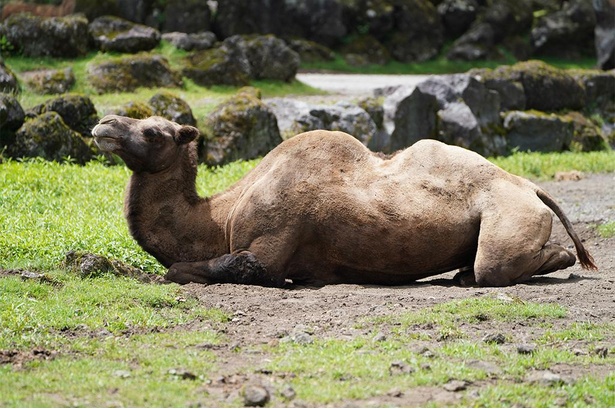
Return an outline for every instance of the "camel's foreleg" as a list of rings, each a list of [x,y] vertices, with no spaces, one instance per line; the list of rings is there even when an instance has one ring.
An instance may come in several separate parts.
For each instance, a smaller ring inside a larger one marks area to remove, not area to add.
[[[227,283],[257,285],[269,287],[281,287],[285,284],[285,279],[268,274],[267,270],[263,264],[258,260],[252,252],[246,251],[238,251],[233,253],[224,255],[207,261],[189,262],[179,262],[172,264],[165,276],[166,279],[181,284],[186,284],[192,282],[205,284],[218,283]]]

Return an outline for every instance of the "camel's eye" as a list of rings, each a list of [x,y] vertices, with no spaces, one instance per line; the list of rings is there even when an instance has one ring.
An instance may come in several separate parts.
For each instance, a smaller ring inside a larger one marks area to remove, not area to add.
[[[145,128],[143,132],[144,136],[150,140],[154,140],[158,139],[162,137],[162,132],[157,128],[154,127],[150,128]]]

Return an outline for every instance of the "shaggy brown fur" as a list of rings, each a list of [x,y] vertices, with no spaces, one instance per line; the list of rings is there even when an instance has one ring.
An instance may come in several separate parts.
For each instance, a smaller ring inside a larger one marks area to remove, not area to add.
[[[76,0],[63,0],[61,4],[57,6],[53,5],[47,5],[27,3],[9,3],[4,6],[2,10],[2,20],[13,14],[23,13],[27,12],[37,16],[46,17],[62,17],[73,13],[76,5]]]
[[[476,153],[432,140],[424,140],[386,160],[366,149],[358,140],[343,132],[313,131],[298,135],[281,144],[267,155],[254,170],[225,192],[206,198],[199,198],[195,190],[197,129],[155,117],[139,120],[111,115],[103,118],[91,133],[102,150],[118,154],[133,172],[128,188],[125,209],[131,233],[141,246],[169,268],[167,278],[178,283],[197,282],[201,283],[224,282],[280,286],[288,279],[296,283],[319,285],[334,283],[402,284],[459,268],[463,281],[485,286],[504,286],[522,282],[536,274],[546,274],[575,264],[575,255],[558,245],[548,243],[552,222],[551,208],[561,220],[574,243],[581,263],[586,268],[596,268],[565,215],[549,195],[531,182],[503,171]]]

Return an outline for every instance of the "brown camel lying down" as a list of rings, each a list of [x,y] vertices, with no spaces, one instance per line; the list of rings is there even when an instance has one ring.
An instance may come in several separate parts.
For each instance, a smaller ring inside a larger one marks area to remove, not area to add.
[[[265,156],[258,166],[225,192],[206,198],[198,197],[195,187],[197,168],[195,139],[199,133],[195,127],[181,126],[158,116],[139,120],[109,114],[91,131],[100,149],[119,155],[133,172],[127,191],[125,211],[131,233],[142,247],[168,268],[167,279],[179,283],[236,283],[283,287],[287,279],[300,284],[360,283],[398,285],[459,268],[461,282],[489,286],[504,286],[522,282],[537,274],[546,274],[575,264],[574,254],[560,246],[548,242],[552,226],[552,210],[561,220],[573,242],[582,267],[596,269],[591,256],[584,247],[563,212],[547,193],[529,181],[505,172],[476,153],[432,140],[423,140],[389,158],[372,153],[353,137],[341,132],[319,131],[306,132],[285,141]]]

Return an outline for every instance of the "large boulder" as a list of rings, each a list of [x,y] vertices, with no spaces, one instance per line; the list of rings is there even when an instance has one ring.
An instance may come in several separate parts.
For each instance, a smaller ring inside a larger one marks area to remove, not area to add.
[[[272,34],[284,37],[300,37],[323,44],[330,47],[340,44],[342,39],[348,32],[345,22],[343,2],[336,0],[310,0],[298,2],[290,1],[281,1],[273,2],[266,0],[227,0],[219,2],[215,15],[213,31],[223,40],[234,35],[257,34]]]
[[[596,24],[594,32],[595,38],[595,45],[598,67],[605,70],[615,69],[615,2],[604,0],[602,1],[596,1],[592,2],[595,10],[596,18]]]
[[[438,139],[446,143],[466,148],[485,156],[500,155],[506,153],[506,143],[503,136],[493,132],[494,128],[487,128],[483,127],[475,114],[465,102],[453,102],[437,112],[437,117]]]
[[[213,47],[217,41],[217,39],[214,33],[209,31],[196,33],[172,32],[162,34],[162,39],[169,42],[178,49],[189,51],[205,50]]]
[[[107,114],[113,114],[121,116],[124,116],[136,119],[144,119],[154,115],[154,111],[152,107],[147,103],[139,101],[130,101],[120,106],[114,108]]]
[[[550,13],[538,18],[531,32],[531,39],[535,55],[544,56],[553,56],[565,58],[577,58],[581,56],[594,55],[594,29],[596,25],[596,17],[590,1],[584,0],[570,0],[562,3],[562,9],[555,12]]]
[[[496,59],[502,56],[498,49],[498,45],[505,45],[516,55],[525,55],[528,47],[521,44],[523,40],[512,41],[526,36],[530,29],[533,21],[532,6],[530,0],[495,0],[489,3],[484,11],[478,15],[470,27],[461,37],[457,38],[447,53],[447,58],[455,60],[463,60],[470,61],[484,59]]]
[[[134,53],[151,50],[159,44],[161,36],[159,31],[151,27],[139,24],[114,16],[103,16],[97,18],[89,24],[88,31],[96,47],[102,51],[109,52]]]
[[[583,151],[581,152],[607,150],[609,145],[608,140],[600,126],[593,122],[582,114],[578,112],[569,112],[564,118],[572,123],[573,127],[573,136],[570,145],[570,149],[574,151]]]
[[[93,154],[92,150],[84,141],[79,133],[73,130],[63,121],[61,116],[57,112],[49,111],[26,121],[16,133],[14,143],[8,147],[7,152],[9,156],[14,158],[35,157],[41,157],[48,160],[62,162],[70,158],[78,163],[82,164],[90,160]]]
[[[615,70],[604,72],[602,71],[584,70],[579,72],[573,73],[574,77],[582,84],[585,91],[585,111],[591,113],[597,113],[601,115],[603,119],[611,123],[615,123]]]
[[[419,87],[401,87],[385,99],[383,106],[385,111],[385,125],[391,136],[389,146],[383,151],[390,152],[406,148],[419,140],[428,138],[435,139],[437,136],[436,114],[439,109],[437,98],[433,95],[422,92]],[[392,121],[394,129],[390,124]]]
[[[178,123],[184,125],[196,126],[196,120],[194,117],[191,109],[187,102],[175,95],[169,92],[164,91],[156,94],[149,99],[149,104],[153,109],[155,115],[161,116]]]
[[[5,93],[18,93],[20,90],[19,84],[17,78],[10,68],[5,65],[0,55],[0,92]]]
[[[522,110],[526,110],[526,103],[525,92],[522,83],[519,81],[509,78],[496,75],[494,70],[486,69],[474,69],[469,71],[469,74],[484,84],[486,88],[487,88],[498,93],[500,97],[500,111]]]
[[[35,108],[36,114],[40,115],[49,112],[55,112],[60,115],[65,125],[77,132],[82,136],[89,139],[91,130],[99,120],[97,111],[93,103],[89,97],[85,95],[73,93],[74,94],[67,94],[54,98]]]
[[[163,11],[164,17],[164,21],[162,24],[162,30],[165,32],[172,32],[177,31],[187,33],[197,33],[207,31],[211,29],[211,12],[207,0],[167,0]]]
[[[288,46],[294,51],[298,53],[300,57],[300,61],[303,63],[319,62],[324,61],[331,61],[335,59],[335,54],[332,50],[325,46],[312,41],[298,38],[295,38],[287,41]]]
[[[75,83],[75,77],[71,67],[67,67],[63,69],[46,69],[22,72],[21,76],[27,86],[34,92],[40,94],[60,94],[68,92],[72,88]]]
[[[246,57],[250,66],[250,76],[254,79],[269,79],[274,80],[289,81],[293,79],[299,67],[300,63],[299,55],[294,51],[282,40],[272,35],[268,35],[262,36],[258,35],[256,36],[234,36],[224,40],[223,45],[231,49],[236,49],[241,50]]]
[[[564,70],[558,69],[540,61],[531,60],[510,66],[501,66],[491,71],[487,70],[483,71],[482,76],[483,80],[488,79],[496,79],[519,83],[523,86],[526,109],[535,109],[541,111],[550,112],[565,109],[582,109],[585,104],[585,91],[576,79]],[[502,95],[502,100],[506,99]]]
[[[477,17],[479,6],[476,0],[444,0],[438,5],[437,10],[442,20],[445,30],[446,36],[450,38],[456,38],[466,32]]]
[[[4,147],[13,143],[14,141],[15,132],[22,126],[25,118],[25,114],[23,109],[16,98],[12,94],[0,93],[0,151],[2,151]]]
[[[80,14],[71,15],[64,17],[57,17],[43,18],[26,13],[12,15],[0,24],[0,37],[4,37],[14,47],[14,51],[26,57],[47,57],[72,58],[85,55],[88,50],[88,22],[84,15]]]
[[[219,85],[233,85],[238,86],[247,85],[251,79],[267,79],[289,81],[294,78],[300,63],[299,55],[289,47],[280,39],[271,35],[262,36],[258,35],[248,36],[241,36],[237,35],[228,38],[218,47],[194,53],[185,58],[186,64],[182,72],[198,84],[204,86]]]
[[[340,51],[344,56],[344,58],[349,65],[358,66],[362,66],[371,64],[384,65],[391,60],[391,56],[388,50],[374,37],[370,35],[364,35],[357,37],[342,47]]]
[[[443,44],[444,36],[444,29],[436,8],[429,0],[407,0],[396,4],[395,12],[395,29],[390,34],[384,44],[395,59],[402,62],[419,62],[429,60],[438,54]]]
[[[212,165],[219,165],[241,159],[253,159],[265,155],[282,141],[277,124],[276,118],[272,111],[262,102],[258,91],[253,88],[245,88],[215,109],[207,118],[208,134],[205,149],[205,162]]]
[[[137,55],[112,58],[106,58],[101,62],[91,61],[87,67],[87,78],[91,85],[100,93],[111,92],[129,92],[134,90],[139,87],[147,87],[151,88],[162,87],[178,87],[182,86],[182,82],[180,74],[172,70],[167,60],[160,55],[138,54]]]
[[[471,28],[461,36],[455,40],[451,47],[446,54],[447,58],[451,60],[472,61],[486,59],[492,57],[494,52],[494,48],[496,44],[495,37],[495,31],[491,25],[483,22],[476,23],[478,24],[473,24]]]
[[[574,126],[570,120],[564,119],[554,114],[548,114],[537,111],[511,111],[506,114],[504,120],[504,129],[506,133],[506,138],[509,149],[513,150],[545,152],[558,152],[570,147],[574,132]]]
[[[346,132],[358,139],[367,146],[377,131],[377,127],[370,115],[363,108],[351,103],[342,101],[333,105],[311,104],[290,98],[274,98],[266,101],[267,105],[276,116],[280,132],[283,139],[287,139],[300,133],[313,130],[322,129]]]
[[[184,61],[183,75],[191,79],[199,85],[207,87],[215,85],[226,85],[239,86],[248,85],[251,77],[251,69],[250,64],[244,50],[225,43],[222,46],[195,52],[186,57]]]

